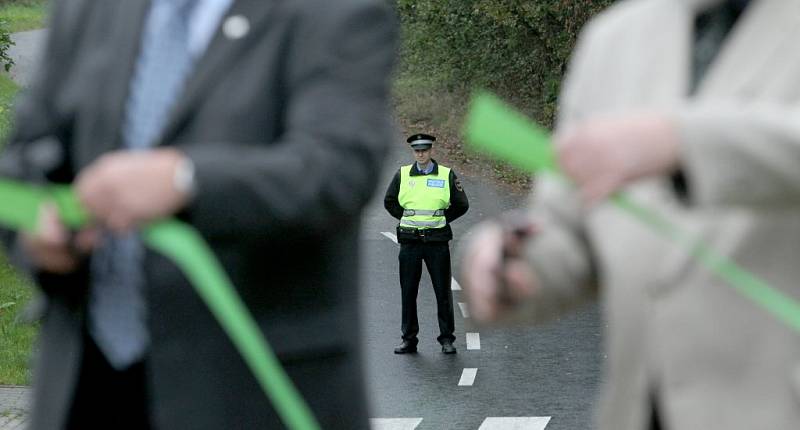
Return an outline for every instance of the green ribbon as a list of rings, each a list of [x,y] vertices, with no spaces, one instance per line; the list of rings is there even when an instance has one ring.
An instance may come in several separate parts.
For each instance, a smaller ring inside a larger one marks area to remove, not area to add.
[[[489,93],[479,92],[473,98],[464,129],[464,134],[468,143],[479,151],[503,160],[512,165],[531,173],[543,172],[560,176],[548,132]],[[760,307],[795,331],[800,333],[800,303],[796,300],[760,279],[754,274],[739,266],[730,259],[716,252],[706,244],[681,229],[662,216],[634,202],[625,193],[617,193],[610,199],[614,205],[686,251],[698,262],[724,281],[736,291]]]
[[[187,224],[171,219],[154,222],[144,227],[142,233],[145,244],[169,258],[181,269],[229,337],[254,375],[285,425],[291,430],[316,430],[320,428],[309,408],[285,372],[252,316],[233,287],[229,278],[209,247],[196,230]],[[74,230],[87,224],[90,218],[78,201],[71,187],[62,185],[34,186],[7,180],[0,180],[0,225],[10,229],[32,232],[37,228],[38,213],[41,203],[54,202],[62,222]]]

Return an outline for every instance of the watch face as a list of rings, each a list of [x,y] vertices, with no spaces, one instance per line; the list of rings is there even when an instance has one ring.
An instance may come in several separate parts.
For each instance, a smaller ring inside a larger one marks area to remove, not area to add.
[[[173,185],[177,191],[188,194],[193,194],[195,190],[194,169],[194,164],[187,158],[178,163],[173,178]]]

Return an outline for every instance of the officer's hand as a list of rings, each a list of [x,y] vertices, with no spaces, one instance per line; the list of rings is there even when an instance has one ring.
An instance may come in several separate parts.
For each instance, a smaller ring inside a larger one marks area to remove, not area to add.
[[[188,203],[189,196],[175,187],[174,179],[176,170],[185,157],[182,153],[172,148],[162,148],[146,151],[118,151],[105,155],[86,168],[77,178],[76,188],[80,201],[92,216],[101,224],[117,232],[125,232],[147,222],[174,214]]]
[[[33,233],[21,233],[21,242],[23,249],[37,269],[56,274],[66,274],[74,271],[78,266],[81,259],[91,251],[97,243],[98,237],[97,231],[93,229],[80,230],[71,241],[67,230],[58,218],[56,207],[50,203],[44,205],[40,208],[37,231]]]
[[[477,227],[466,248],[462,265],[462,283],[474,318],[480,322],[489,322],[501,319],[504,313],[512,309],[517,304],[535,294],[537,287],[536,277],[529,263],[525,260],[523,251],[525,243],[535,232],[535,224],[516,214],[508,214],[502,222],[494,221],[484,222]]]

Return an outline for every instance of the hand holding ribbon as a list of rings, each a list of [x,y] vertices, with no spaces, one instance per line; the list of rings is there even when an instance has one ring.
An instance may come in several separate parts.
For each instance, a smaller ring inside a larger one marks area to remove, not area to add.
[[[561,169],[557,162],[558,158],[546,131],[506,105],[496,97],[487,93],[479,93],[474,96],[464,129],[467,142],[476,149],[531,173],[554,175],[561,178]],[[738,265],[727,257],[716,252],[707,245],[660,215],[636,203],[623,193],[617,193],[610,196],[613,204],[625,213],[647,226],[667,240],[687,251],[695,260],[740,294],[800,334],[800,303]],[[665,149],[666,153],[664,159],[670,159],[669,149]]]

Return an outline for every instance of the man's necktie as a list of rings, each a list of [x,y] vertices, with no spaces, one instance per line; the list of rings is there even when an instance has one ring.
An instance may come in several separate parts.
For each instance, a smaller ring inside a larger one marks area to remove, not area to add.
[[[125,147],[132,150],[145,150],[155,144],[184,85],[185,80],[192,65],[192,60],[188,47],[188,19],[196,0],[154,0],[145,24],[138,60],[131,80],[122,128],[122,136]],[[89,332],[112,366],[120,371],[143,358],[149,343],[149,336],[146,326],[146,309],[144,295],[143,247],[137,233],[120,236],[107,233],[100,248],[93,255],[91,264],[92,282],[89,299]]]

